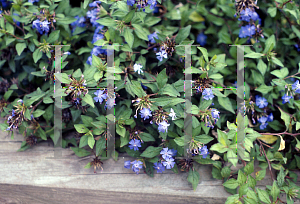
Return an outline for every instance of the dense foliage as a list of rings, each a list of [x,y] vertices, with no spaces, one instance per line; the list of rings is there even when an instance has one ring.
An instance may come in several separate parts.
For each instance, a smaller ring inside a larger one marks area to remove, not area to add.
[[[13,130],[17,130],[26,137],[19,151],[23,151],[43,140],[52,139],[55,144],[58,140],[54,133],[54,102],[58,95],[54,93],[54,81],[59,80],[64,88],[62,95],[62,133],[75,129],[78,133],[73,139],[62,137],[62,148],[71,148],[79,158],[95,154],[94,160],[85,167],[104,168],[107,154],[117,160],[118,154],[125,152],[136,160],[125,162],[124,166],[138,174],[141,170],[153,177],[155,171],[161,173],[170,169],[177,174],[179,170],[188,172],[187,179],[196,190],[200,177],[195,165],[212,164],[212,174],[214,178],[223,180],[225,189],[232,194],[225,203],[280,203],[279,193],[287,194],[287,203],[294,203],[293,198],[299,198],[299,188],[295,183],[299,180],[295,171],[300,169],[300,86],[299,82],[300,58],[300,18],[299,3],[289,0],[215,0],[207,1],[185,0],[108,0],[98,1],[84,0],[78,6],[68,0],[0,0],[0,65],[2,80],[0,84],[1,99],[0,104],[1,117],[6,117],[8,123],[0,124],[2,130],[10,132],[13,140]],[[186,54],[184,45],[191,45],[192,86],[191,111],[192,137],[186,145],[185,125],[186,95],[185,66]],[[229,45],[245,45],[245,62],[245,115],[237,114],[237,47]],[[110,138],[107,129],[108,120],[116,122],[115,154],[106,150],[106,140]],[[107,45],[114,45],[114,87],[107,87],[109,50]],[[70,45],[62,47],[62,74],[55,74],[55,49],[53,45]],[[264,190],[256,187],[256,183],[264,178],[268,170],[274,183]],[[259,160],[260,171],[254,173],[254,160]],[[239,162],[243,167],[236,172],[230,170],[231,165],[237,166]],[[107,115],[105,111],[115,109],[115,116]],[[278,176],[272,174],[271,169],[277,170]],[[243,126],[245,131],[236,131]]]

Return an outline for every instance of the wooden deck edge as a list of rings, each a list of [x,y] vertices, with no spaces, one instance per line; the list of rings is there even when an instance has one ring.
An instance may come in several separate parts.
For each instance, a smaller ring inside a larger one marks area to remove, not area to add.
[[[25,185],[20,185],[0,184],[0,203],[10,204],[15,203],[15,204],[22,203],[29,204],[67,203],[89,203],[94,204],[92,203],[119,204],[136,204],[145,203],[168,204],[180,204],[185,203],[194,204],[224,204],[227,198],[201,197],[188,196],[166,195],[161,194],[139,193],[120,192],[97,190],[74,189],[68,188],[57,188],[41,187]]]

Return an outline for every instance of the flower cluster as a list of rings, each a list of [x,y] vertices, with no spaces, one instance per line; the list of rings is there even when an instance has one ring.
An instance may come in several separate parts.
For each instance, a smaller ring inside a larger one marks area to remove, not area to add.
[[[82,75],[80,80],[77,80],[71,76],[68,77],[71,79],[71,83],[69,84],[67,84],[68,89],[66,89],[65,93],[68,94],[70,94],[72,98],[77,97],[75,96],[80,96],[82,92],[84,95],[84,96],[88,93],[88,89],[84,86],[88,85],[86,84],[86,80],[84,79],[84,75]]]
[[[203,92],[202,93],[203,99],[208,100],[212,100],[214,97],[214,95],[211,88],[205,88]]]
[[[72,27],[72,33],[75,31],[76,27],[84,27],[86,26],[85,21],[86,21],[84,16],[78,17],[80,16],[75,16],[75,17],[77,20],[69,25],[73,26]]]
[[[206,158],[208,156],[209,152],[206,145],[202,146],[200,144],[198,148],[187,149],[187,153],[192,154],[192,156],[201,155],[202,155],[203,158]]]
[[[11,1],[9,0],[0,0],[1,3],[3,8],[5,9],[8,8],[11,3]]]
[[[23,105],[23,100],[20,99],[18,102],[22,103],[20,104],[19,104],[16,106],[14,106],[18,109],[12,109],[11,113],[12,114],[7,117],[7,122],[9,126],[6,130],[8,131],[12,131],[12,129],[18,129],[18,128],[21,124],[24,119],[25,121],[24,113],[25,115],[25,109],[26,111],[24,104]],[[31,119],[33,119],[33,115],[31,115]]]
[[[177,153],[177,150],[173,149],[168,149],[168,147],[164,148],[161,150],[160,155],[162,155],[162,157],[159,162],[154,163],[154,166],[153,166],[157,171],[157,173],[162,173],[165,169],[171,169],[173,168],[175,164],[173,156],[174,157],[175,157]]]
[[[129,161],[125,161],[124,164],[124,168],[130,169],[131,164],[132,164],[132,168],[133,172],[135,172],[137,174],[141,171],[139,170],[143,168],[143,162],[139,161],[140,160],[135,160],[131,162],[129,159]]]
[[[262,32],[259,26],[261,24],[261,20],[258,15],[255,11],[248,8],[246,8],[240,12],[239,21],[243,21],[243,24],[247,24],[243,26],[242,25],[240,30],[239,37],[242,38],[251,37],[255,35],[256,36],[260,36],[263,38]],[[255,23],[258,19],[258,23],[256,26]]]
[[[45,21],[41,21],[38,19],[34,21],[33,20],[32,27],[33,29],[37,29],[37,30],[42,36],[43,32],[46,36],[48,32],[49,32],[50,28],[50,21],[49,23],[47,19],[43,20]]]
[[[258,122],[262,124],[260,124],[260,129],[262,130],[266,128],[268,124],[267,122],[272,122],[273,120],[273,114],[271,113],[267,116],[263,116],[258,119]]]
[[[95,97],[94,98],[95,102],[99,102],[101,105],[103,101],[106,100],[105,109],[107,108],[110,109],[113,107],[114,107],[115,103],[115,93],[113,97],[109,97],[107,93],[107,92],[106,88],[105,90],[100,90],[100,89],[95,92],[94,93]]]
[[[145,10],[145,6],[146,8],[149,4],[150,5],[150,9],[152,10],[156,7],[157,1],[155,0],[127,0],[127,5],[132,6],[135,4],[136,4],[136,7],[140,10],[142,8],[144,12]]]

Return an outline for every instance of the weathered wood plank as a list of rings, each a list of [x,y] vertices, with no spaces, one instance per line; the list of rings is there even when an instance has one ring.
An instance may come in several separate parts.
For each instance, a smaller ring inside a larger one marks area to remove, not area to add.
[[[41,187],[37,188],[32,186],[28,186],[10,185],[2,184],[0,187],[0,203],[5,203],[9,204],[16,203],[44,204],[53,203],[87,203],[124,204],[156,203],[161,204],[176,204],[189,203],[206,204],[208,203],[221,204],[225,203],[226,199],[222,198],[204,198],[199,199],[199,197],[171,195],[171,196],[160,194],[139,193],[119,192],[88,190],[77,189],[53,188]]]

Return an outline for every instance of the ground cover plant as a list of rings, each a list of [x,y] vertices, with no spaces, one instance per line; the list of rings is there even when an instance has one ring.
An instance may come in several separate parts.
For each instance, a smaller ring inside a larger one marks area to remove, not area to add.
[[[72,138],[62,138],[62,147],[72,149],[78,157],[95,156],[86,166],[95,170],[105,168],[105,161],[110,155],[117,161],[119,153],[126,153],[136,160],[124,162],[124,167],[137,174],[144,172],[150,176],[170,170],[176,173],[187,172],[187,181],[191,183],[191,189],[196,189],[201,178],[194,165],[212,165],[212,177],[224,181],[224,188],[232,194],[225,203],[283,203],[279,198],[280,193],[286,194],[288,204],[299,198],[299,187],[295,183],[299,180],[296,173],[300,167],[300,102],[299,98],[300,88],[299,80],[300,60],[300,21],[299,2],[288,0],[213,0],[207,1],[185,0],[134,0],[96,1],[88,0],[73,2],[66,0],[0,0],[0,59],[1,79],[0,86],[1,98],[0,105],[1,117],[6,117],[6,123],[0,124],[2,131],[7,131],[13,139],[15,129],[26,137],[19,151],[23,151],[44,140],[51,139],[56,144],[58,139],[54,132],[54,116],[55,98],[54,87],[57,80],[62,83],[62,133],[75,129],[78,133]],[[244,91],[244,114],[238,114],[237,91],[237,45],[245,45]],[[186,88],[192,82],[192,92],[190,108],[192,135],[188,142],[185,132]],[[115,122],[115,152],[107,150],[106,143],[111,137],[107,129],[108,122]],[[61,74],[55,74],[55,45],[66,45],[61,48]],[[268,170],[274,185],[261,189],[255,184],[264,178]],[[107,86],[107,81],[112,73],[108,72],[109,56],[113,56],[114,86]],[[187,54],[184,45],[191,45],[191,73],[186,73]],[[231,171],[230,167],[239,163],[244,167],[235,172]],[[259,160],[260,171],[254,172],[254,160]],[[191,82],[185,79],[185,74],[192,74]],[[115,114],[106,116],[107,110],[114,110]],[[276,169],[277,175],[272,174],[271,169]],[[243,132],[236,131],[243,126]]]

